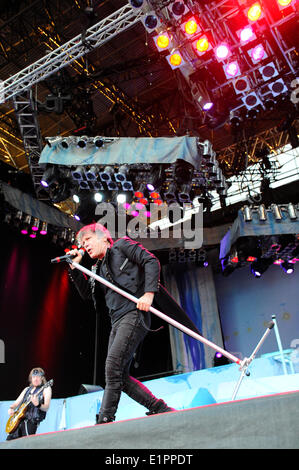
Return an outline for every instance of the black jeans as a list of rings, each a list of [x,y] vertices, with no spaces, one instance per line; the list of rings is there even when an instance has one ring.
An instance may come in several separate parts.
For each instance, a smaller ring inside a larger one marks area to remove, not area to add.
[[[114,420],[121,393],[123,391],[139,403],[148,408],[158,399],[140,382],[129,375],[129,371],[133,356],[138,346],[147,334],[147,330],[150,326],[150,312],[146,312],[135,310],[126,314],[113,324],[109,338],[108,349],[105,367],[105,374],[106,384],[103,398],[99,414],[99,422],[110,421]]]
[[[35,434],[37,430],[38,424],[37,424],[30,420],[22,420],[15,431],[9,434],[8,435],[6,440],[8,441],[11,440],[26,436]]]

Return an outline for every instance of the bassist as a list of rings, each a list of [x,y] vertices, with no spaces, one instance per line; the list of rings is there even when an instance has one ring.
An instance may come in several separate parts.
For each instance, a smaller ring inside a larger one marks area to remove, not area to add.
[[[26,412],[15,431],[7,435],[7,440],[10,440],[29,435],[35,434],[38,426],[41,421],[45,419],[51,401],[52,391],[51,387],[44,388],[39,395],[38,391],[46,382],[45,374],[42,368],[37,367],[32,369],[28,377],[29,387],[26,387],[15,401],[9,408],[8,413],[11,417],[15,412],[17,408],[18,408],[31,396],[30,402],[26,409]]]

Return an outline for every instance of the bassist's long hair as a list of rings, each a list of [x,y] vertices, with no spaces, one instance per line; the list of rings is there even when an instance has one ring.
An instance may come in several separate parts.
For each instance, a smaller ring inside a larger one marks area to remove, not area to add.
[[[30,372],[28,379],[30,386],[32,383],[32,376],[34,371],[38,371],[38,372],[41,377],[41,384],[43,385],[47,382],[46,380],[45,373],[43,369],[39,367],[34,367]]]

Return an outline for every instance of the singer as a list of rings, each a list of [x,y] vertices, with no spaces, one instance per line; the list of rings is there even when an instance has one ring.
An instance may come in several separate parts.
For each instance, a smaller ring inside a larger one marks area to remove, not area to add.
[[[91,278],[87,279],[82,272],[70,265],[70,276],[83,299],[92,298],[96,309],[99,302],[99,297],[104,294],[110,317],[112,326],[110,334],[105,369],[105,389],[97,423],[100,424],[114,421],[122,391],[149,410],[146,415],[174,411],[161,399],[157,398],[140,382],[128,374],[133,356],[138,346],[143,340],[150,329],[151,317],[149,309],[159,288],[160,265],[158,259],[141,245],[126,237],[113,242],[108,230],[100,224],[92,224],[84,227],[78,232],[77,237],[78,242],[92,259],[97,260],[92,270],[97,274],[131,293],[140,300],[136,304]],[[75,262],[80,263],[82,259],[82,252],[76,249],[69,252]]]

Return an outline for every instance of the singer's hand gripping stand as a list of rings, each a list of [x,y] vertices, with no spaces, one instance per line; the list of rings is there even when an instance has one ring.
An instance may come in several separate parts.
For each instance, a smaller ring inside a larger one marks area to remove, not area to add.
[[[248,368],[255,357],[257,352],[260,348],[273,327],[274,323],[272,320],[258,344],[249,358],[240,359],[203,337],[176,321],[166,315],[155,308],[151,306],[150,311],[162,319],[186,334],[205,344],[229,359],[230,361],[234,362],[240,366],[239,369],[241,374],[232,396],[232,400],[234,400],[240,387],[242,381],[245,375],[249,376],[250,374]],[[132,295],[124,291],[113,284],[77,263],[73,261],[71,257],[66,255],[65,257],[65,261],[72,265],[77,269],[120,294],[137,304],[138,299]]]

